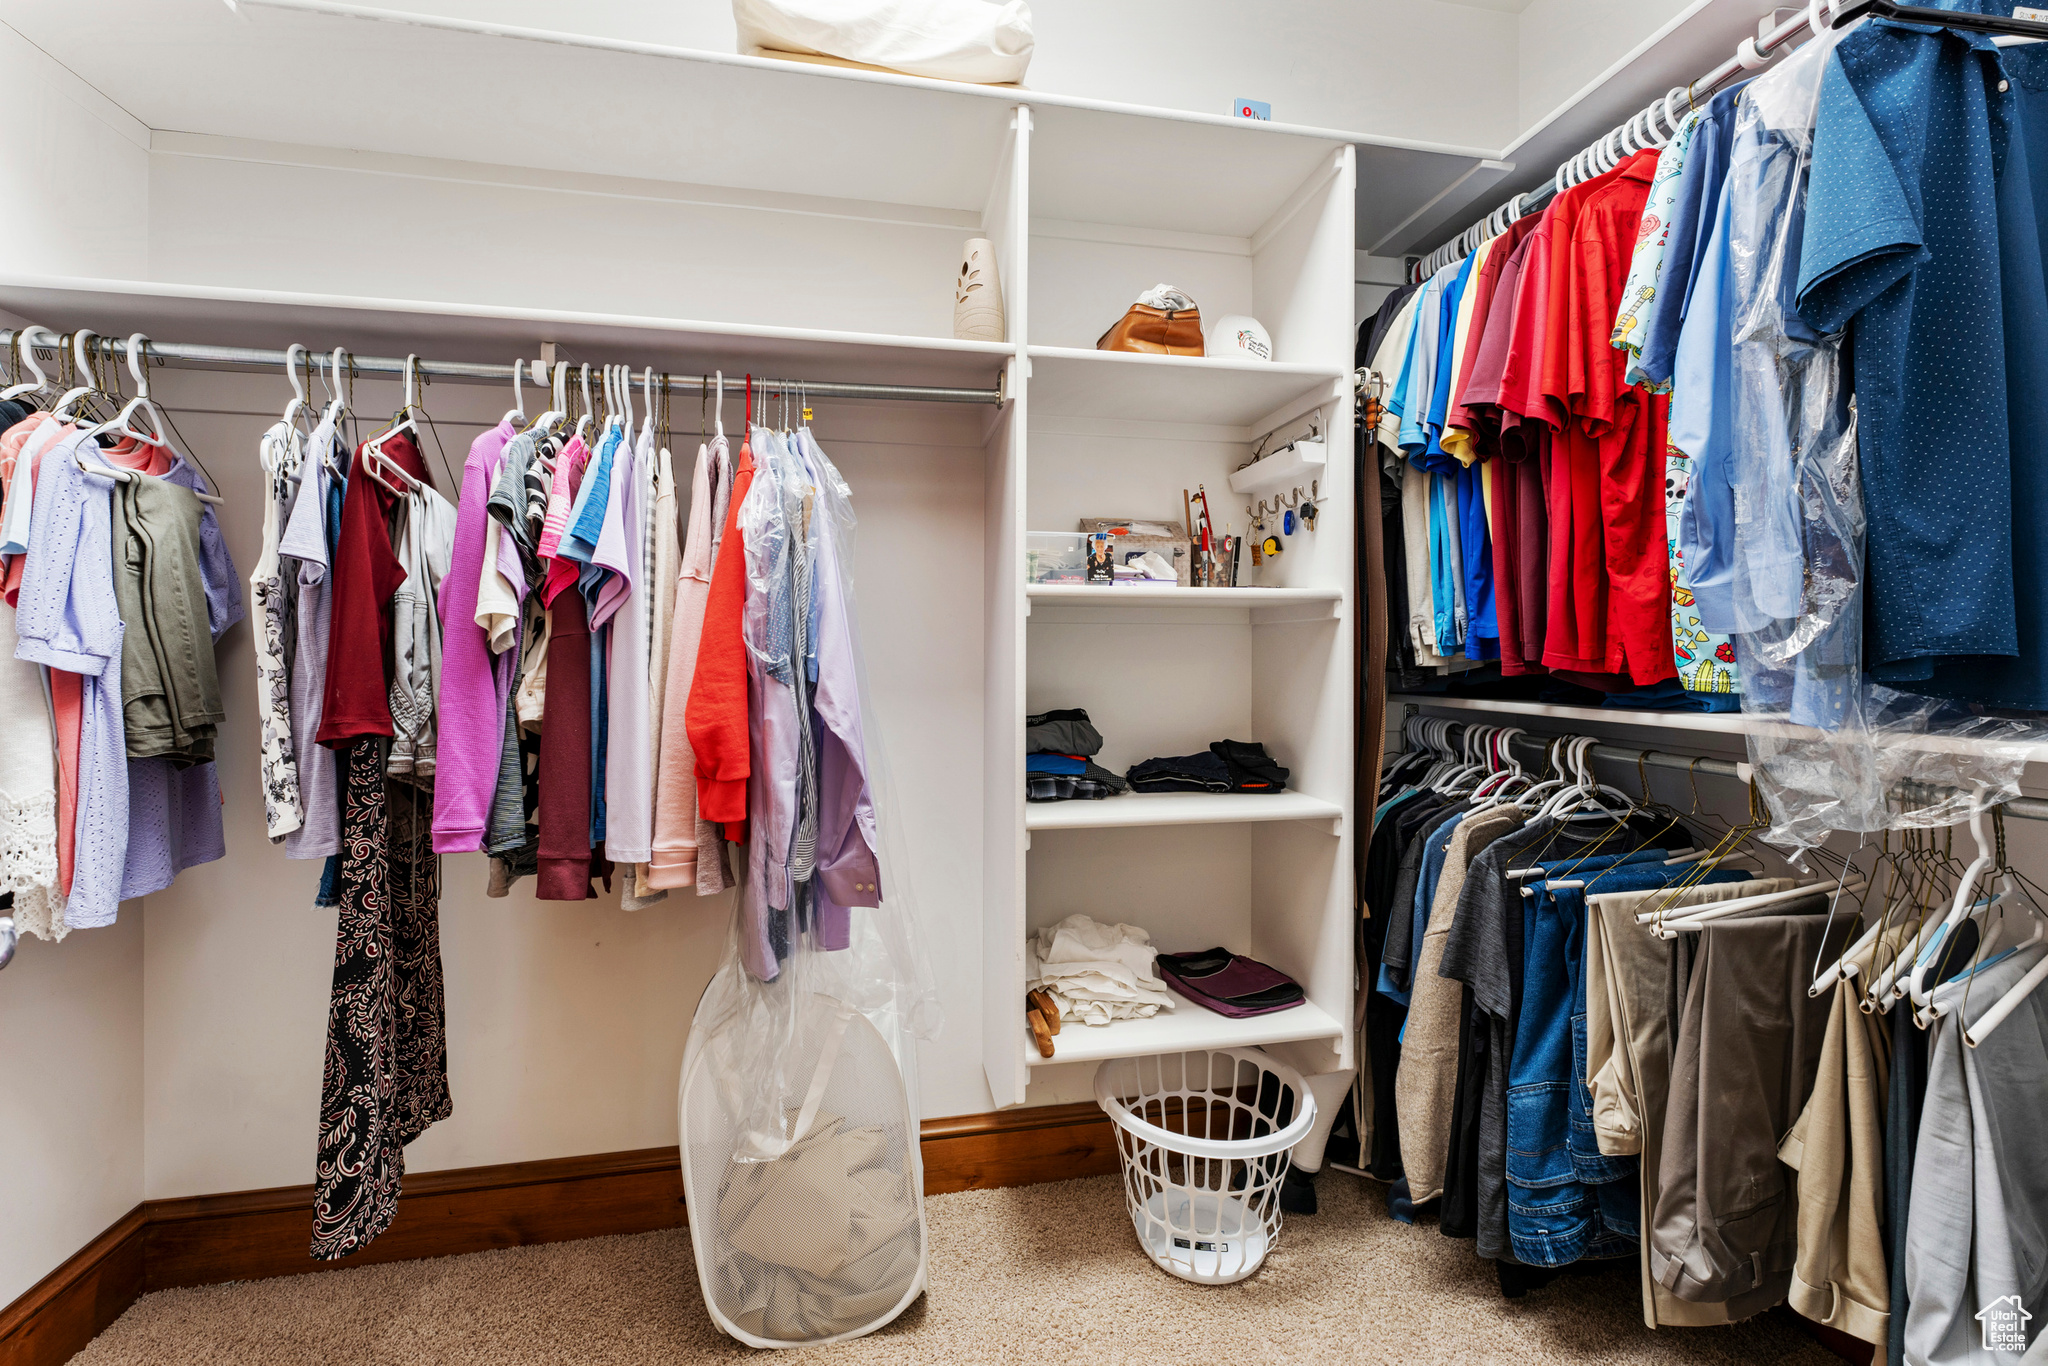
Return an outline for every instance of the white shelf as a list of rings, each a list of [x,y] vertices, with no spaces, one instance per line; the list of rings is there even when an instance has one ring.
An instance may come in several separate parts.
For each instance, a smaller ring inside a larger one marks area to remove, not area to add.
[[[434,359],[501,361],[546,339],[574,348],[627,348],[651,361],[665,357],[678,372],[712,365],[730,371],[756,365],[796,379],[993,388],[1014,346],[957,339],[749,325],[651,316],[502,307],[475,303],[228,288],[171,283],[0,273],[0,308],[63,332],[77,326],[143,331],[164,341],[280,348],[294,341],[377,354],[420,352]]]
[[[1110,586],[1079,584],[1028,584],[1027,597],[1033,603],[1084,606],[1114,613],[1117,609],[1179,609],[1195,611],[1234,607],[1248,609],[1298,605],[1318,605],[1333,607],[1343,599],[1338,589],[1257,587],[1217,588],[1144,585]]]
[[[1041,1057],[1019,1009],[1026,1065],[1034,1067],[1173,1053],[1219,1047],[1243,1047],[1338,1037],[1344,1032],[1338,1021],[1309,1001],[1284,1011],[1241,1019],[1228,1018],[1189,1001],[1169,989],[1176,1002],[1175,1010],[1160,1012],[1148,1019],[1118,1021],[1099,1028],[1068,1021],[1054,1039],[1055,1053],[1051,1058]],[[1033,960],[1030,980],[1036,981],[1037,965]]]
[[[1178,357],[1066,347],[1029,346],[1033,415],[1100,417],[1250,428],[1294,400],[1315,394],[1314,401],[1327,401],[1327,390],[1347,372],[1336,367],[1212,357]]]
[[[1299,821],[1328,822],[1333,834],[1340,828],[1345,813],[1339,805],[1297,791],[1268,794],[1218,793],[1127,793],[1104,799],[1027,803],[1025,815],[1025,830],[1036,831]]]
[[[1038,109],[1048,149],[1043,208],[1102,222],[1175,223],[1187,231],[1247,234],[1263,223],[1324,151],[1348,142],[1360,147],[1360,199],[1374,236],[1486,173],[1493,150],[1032,91],[813,65],[423,12],[428,6],[370,6],[342,0],[250,0],[236,12],[221,4],[130,2],[112,18],[104,5],[51,3],[14,7],[7,19],[42,50],[116,95],[130,118],[152,129],[267,138],[325,146],[773,190],[785,187],[795,166],[814,193],[978,211],[987,196],[990,153],[1015,103]],[[449,71],[490,71],[494,114],[479,117],[472,91]],[[945,129],[948,136],[917,138],[913,155],[895,129]],[[557,91],[577,90],[576,118],[561,118]]]

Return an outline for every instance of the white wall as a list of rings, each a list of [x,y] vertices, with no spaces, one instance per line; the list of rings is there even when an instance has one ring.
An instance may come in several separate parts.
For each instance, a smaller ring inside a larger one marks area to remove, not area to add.
[[[130,910],[114,928],[74,933],[59,945],[26,938],[0,979],[0,1155],[4,1155],[5,1177],[0,1179],[0,1306],[17,1297],[133,1208],[143,1197],[143,1053],[144,947],[141,921]]]
[[[102,274],[122,279],[144,275],[147,256],[148,129],[6,25],[0,26],[0,84],[9,94],[11,131],[0,143],[0,180],[12,185],[37,187],[38,213],[0,213],[0,261],[9,270],[32,270],[51,275]]]
[[[1518,25],[1518,94],[1515,123],[1518,132],[1538,123],[1643,40],[1693,4],[1693,0],[1530,0]],[[1725,53],[1704,58],[1702,72]],[[1754,7],[1759,16],[1769,7],[1760,0]]]

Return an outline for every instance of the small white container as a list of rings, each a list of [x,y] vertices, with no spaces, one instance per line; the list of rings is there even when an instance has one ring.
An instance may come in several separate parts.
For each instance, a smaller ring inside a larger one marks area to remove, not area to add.
[[[1314,439],[1299,439],[1232,473],[1229,482],[1234,493],[1251,495],[1298,487],[1306,489],[1312,480],[1319,480],[1325,472],[1327,461],[1327,443],[1319,437]]]
[[[1157,1265],[1171,1274],[1199,1284],[1231,1284],[1252,1275],[1278,1240],[1282,1218],[1278,1195],[1295,1146],[1314,1126],[1317,1105],[1299,1072],[1254,1049],[1215,1049],[1108,1061],[1095,1073],[1095,1099],[1115,1125],[1129,1211],[1140,1245]]]

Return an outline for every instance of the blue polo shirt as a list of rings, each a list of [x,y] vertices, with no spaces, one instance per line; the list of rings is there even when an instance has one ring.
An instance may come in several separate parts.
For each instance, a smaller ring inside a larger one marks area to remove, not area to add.
[[[1800,313],[1823,331],[1851,326],[1866,522],[1867,657],[1875,679],[1919,692],[2028,709],[2048,708],[2048,598],[2030,589],[2048,570],[2048,546],[2040,527],[2048,484],[2048,295],[2043,282],[2043,190],[2030,167],[2048,165],[2048,54],[2033,46],[2000,51],[1984,36],[1876,19],[1844,38],[1829,61],[1820,96],[1798,291]],[[1962,0],[1947,7],[1992,12],[1986,0]]]

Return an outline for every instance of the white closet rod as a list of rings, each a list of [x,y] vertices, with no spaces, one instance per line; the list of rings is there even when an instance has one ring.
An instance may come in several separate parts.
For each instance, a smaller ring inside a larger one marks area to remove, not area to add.
[[[1587,752],[1589,757],[1633,764],[1640,762],[1650,767],[1748,780],[1747,766],[1722,759],[1631,748],[1601,743],[1593,745]],[[2003,803],[2005,814],[2021,819],[2048,820],[2048,800],[2019,798]],[[1555,735],[1538,735],[1525,732],[1512,738],[1511,743],[1529,751],[1529,757],[1541,760],[1550,741],[1559,737]]]
[[[875,399],[1003,405],[1007,399],[1001,386],[983,389],[808,381],[755,376],[755,390],[796,391],[817,398]],[[145,357],[209,367],[226,366],[277,370],[289,364],[286,351],[196,344],[176,344],[147,341],[141,349]],[[415,374],[465,383],[508,384],[513,379],[514,365],[421,360],[414,363]],[[404,374],[405,358],[364,356],[342,353],[355,374]],[[671,391],[694,393],[717,390],[719,384],[709,376],[666,374]],[[32,344],[36,351],[69,355],[72,335],[42,330]],[[86,345],[90,352],[112,360],[126,356],[125,342],[117,337],[94,335]],[[0,352],[14,347],[17,332],[0,328]],[[744,377],[727,377],[723,388],[737,394],[745,389]],[[546,382],[526,368],[521,378],[538,383]],[[316,349],[311,354],[316,363],[326,360],[326,354]],[[521,362],[522,368],[539,363]]]

